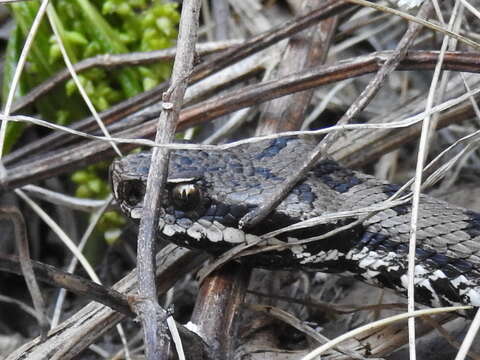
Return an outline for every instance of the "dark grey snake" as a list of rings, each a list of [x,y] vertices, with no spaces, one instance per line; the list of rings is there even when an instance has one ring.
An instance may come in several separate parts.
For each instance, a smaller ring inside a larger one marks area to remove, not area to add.
[[[344,167],[331,160],[320,162],[310,172],[260,225],[250,230],[248,234],[238,229],[238,221],[248,212],[264,202],[291,172],[298,170],[298,161],[314,146],[310,140],[289,137],[241,145],[227,150],[211,151],[189,150],[173,151],[170,162],[168,182],[163,201],[162,217],[159,221],[159,235],[182,246],[202,249],[217,256],[237,245],[257,239],[259,235],[305,220],[326,214],[368,207],[388,199],[399,187]],[[406,294],[407,282],[407,257],[410,226],[410,205],[406,203],[379,212],[360,223],[325,239],[249,256],[246,260],[254,265],[271,268],[299,268],[352,275],[368,283]],[[415,286],[416,301],[430,306],[463,305],[480,306],[480,214],[425,196],[421,196],[417,240]],[[117,160],[112,165],[111,176],[114,195],[122,210],[130,217],[139,219],[150,161],[150,153],[139,153]],[[311,227],[278,234],[270,243],[286,242],[291,243],[325,233],[351,222],[352,217],[320,223]]]

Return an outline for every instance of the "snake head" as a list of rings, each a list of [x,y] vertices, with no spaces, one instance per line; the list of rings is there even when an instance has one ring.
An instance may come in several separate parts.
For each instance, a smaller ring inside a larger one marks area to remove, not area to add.
[[[159,233],[163,238],[185,246],[208,249],[212,252],[218,253],[246,240],[247,235],[255,236],[300,220],[303,214],[308,214],[312,208],[315,197],[310,187],[306,185],[301,186],[290,194],[280,206],[256,229],[250,229],[250,235],[238,229],[239,220],[246,214],[267,200],[290,173],[292,168],[298,161],[299,156],[305,152],[300,143],[288,140],[270,140],[262,143],[245,145],[225,150],[176,150],[171,152],[167,181],[161,202],[161,216],[159,220]],[[138,219],[142,216],[142,208],[150,162],[150,153],[131,154],[113,162],[111,169],[111,179],[113,193],[122,211],[131,218]],[[284,155],[281,162],[275,161],[277,154]]]
[[[151,153],[140,153],[133,154],[113,162],[110,169],[110,178],[111,186],[114,196],[122,211],[128,216],[133,219],[140,219],[142,212],[147,180],[151,157]],[[205,207],[203,195],[201,188],[204,184],[202,180],[201,172],[183,167],[175,160],[179,160],[177,155],[173,155],[170,167],[176,170],[170,172],[162,199],[162,205],[171,213],[176,211],[179,212],[189,213],[189,216],[196,217],[201,216],[200,212],[200,208]]]
[[[235,180],[235,176],[229,176],[223,167],[228,167],[228,161],[220,159],[225,155],[220,152],[212,154],[201,151],[188,150],[172,151],[170,158],[168,177],[161,199],[161,215],[159,221],[159,230],[160,236],[184,246],[197,247],[190,244],[193,239],[207,243],[224,236],[223,231],[228,227],[236,227],[239,219],[248,211],[248,207],[231,199],[235,187],[239,182]],[[139,220],[142,215],[147,179],[150,165],[151,153],[137,153],[113,161],[110,170],[110,178],[113,194],[123,213],[135,220]]]

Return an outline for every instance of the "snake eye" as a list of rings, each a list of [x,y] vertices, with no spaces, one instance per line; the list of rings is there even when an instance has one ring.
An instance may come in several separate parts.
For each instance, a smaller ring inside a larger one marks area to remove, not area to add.
[[[171,199],[173,204],[176,209],[184,211],[193,210],[197,208],[200,203],[201,199],[201,192],[198,186],[193,184],[176,184],[171,191]]]
[[[122,196],[127,204],[130,206],[135,206],[143,201],[146,189],[145,184],[140,180],[132,180],[124,182],[122,190]]]

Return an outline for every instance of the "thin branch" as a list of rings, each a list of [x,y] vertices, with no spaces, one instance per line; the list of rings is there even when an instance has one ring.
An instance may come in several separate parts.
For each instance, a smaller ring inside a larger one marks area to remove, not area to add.
[[[142,215],[139,230],[137,250],[139,293],[142,298],[134,303],[142,322],[144,334],[145,351],[147,360],[168,359],[170,342],[167,332],[166,318],[159,317],[157,295],[155,280],[155,247],[157,226],[159,217],[161,196],[168,172],[169,150],[157,147],[153,149],[151,164],[148,175]],[[155,142],[162,144],[171,143],[174,137],[178,118],[183,101],[184,94],[188,83],[188,76],[192,69],[194,57],[201,2],[197,0],[185,0],[182,5],[182,11],[179,28],[179,34],[177,44],[177,51],[173,68],[170,88],[163,95],[163,110],[158,120]]]
[[[235,341],[238,335],[237,331],[239,324],[239,314],[248,286],[250,275],[252,269],[241,264],[231,263],[224,266],[204,279],[201,283],[190,322],[195,325],[202,337],[206,339],[210,339],[209,344],[212,350],[219,359],[231,359],[234,352],[235,346]],[[230,334],[224,338],[218,339],[219,334]]]
[[[46,309],[43,297],[36,279],[30,254],[25,222],[22,214],[16,207],[0,207],[0,218],[6,218],[11,220],[13,225],[14,231],[15,241],[17,245],[21,270],[34,305],[37,320],[39,324],[41,336],[42,340],[46,339],[49,327],[49,322],[46,315]]]
[[[105,305],[129,317],[134,317],[135,315],[131,310],[129,305],[127,296],[121,293],[104,286],[98,284],[76,275],[71,274],[47,264],[31,260],[32,266],[36,276],[41,281],[59,288],[64,288],[82,297]],[[0,271],[22,275],[20,260],[16,256],[0,254]]]

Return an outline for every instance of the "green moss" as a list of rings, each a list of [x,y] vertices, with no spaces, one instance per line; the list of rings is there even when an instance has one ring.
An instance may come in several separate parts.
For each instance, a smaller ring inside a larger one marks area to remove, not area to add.
[[[160,1],[130,0],[54,0],[47,10],[54,20],[71,61],[76,62],[100,54],[115,54],[136,51],[151,51],[173,46],[177,35],[177,28],[179,17],[176,4]],[[97,110],[105,110],[115,103],[149,89],[168,78],[170,74],[171,64],[157,64],[141,67],[125,67],[113,70],[93,69],[81,73],[81,80]],[[26,68],[22,77],[18,95],[22,95],[63,68],[64,64],[59,47],[46,20],[41,25],[33,43]],[[50,121],[65,124],[86,116],[88,111],[73,81],[67,81],[63,87],[58,87],[35,103],[35,110],[44,118]],[[27,34],[39,7],[39,1],[13,3],[10,7],[16,24],[8,44],[7,54],[5,64],[3,97],[5,101],[16,63]],[[21,128],[16,127],[6,140],[10,147],[21,134]],[[142,69],[148,69],[150,73],[146,77]]]
[[[175,3],[165,3],[161,0],[52,0],[47,11],[55,22],[68,55],[73,63],[100,54],[115,54],[136,51],[151,51],[173,46],[177,36],[177,27],[180,17]],[[106,110],[113,104],[151,88],[170,77],[171,66],[168,62],[146,66],[130,67],[108,70],[95,68],[83,72],[79,75],[80,81],[96,109],[100,111]],[[23,73],[16,96],[21,96],[65,67],[59,46],[46,19],[44,19],[34,40],[28,60],[28,65]],[[42,118],[62,125],[66,125],[89,114],[74,82],[70,79],[62,86],[58,86],[36,102],[32,111],[40,114]],[[2,95],[5,102],[17,62],[26,37],[39,7],[39,1],[33,1],[13,3],[9,6],[16,24],[8,43],[5,60]],[[106,164],[100,164],[75,172],[70,178],[76,185],[75,193],[77,197],[102,199],[110,193],[106,180]],[[118,213],[111,212],[104,215],[99,226],[104,235],[105,241],[112,242],[124,220]],[[23,133],[24,125],[19,123],[10,123],[7,129],[5,150],[7,153]]]

